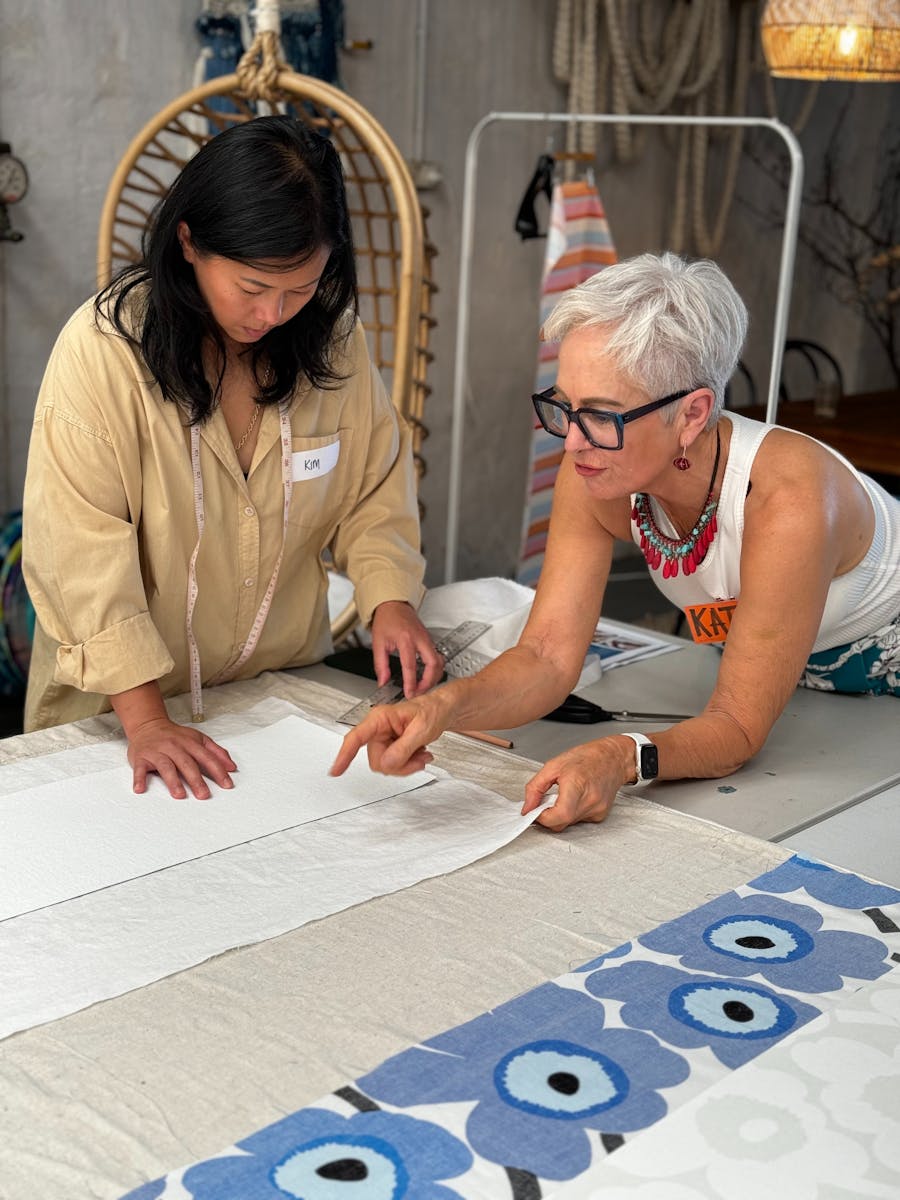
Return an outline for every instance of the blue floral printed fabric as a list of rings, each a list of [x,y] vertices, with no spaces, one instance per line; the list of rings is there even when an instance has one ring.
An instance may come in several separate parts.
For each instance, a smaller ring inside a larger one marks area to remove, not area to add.
[[[872,882],[852,874],[836,870],[817,861],[796,855],[779,867],[759,877],[752,886],[764,893],[783,894],[798,891],[815,901],[838,908],[866,910],[882,906],[896,905],[900,892],[889,886]]]
[[[820,1014],[821,1009],[744,980],[689,973],[660,963],[635,960],[615,969],[601,970],[587,977],[584,987],[597,999],[623,1001],[619,1018],[629,1026],[653,1032],[668,1045],[686,1048],[706,1047],[725,1065],[733,1069],[752,1058],[787,1034]]]
[[[823,914],[811,907],[758,893],[746,897],[724,896],[639,938],[642,946],[677,957],[684,969],[745,977],[756,974],[773,986],[811,993],[834,991],[843,985],[843,975],[852,973],[855,978],[872,979],[883,973],[884,944],[876,938],[865,934],[823,928]]]
[[[619,1146],[810,1021],[900,961],[900,891],[797,856],[768,873],[476,1018],[396,1055],[352,1084],[239,1142],[219,1156],[132,1191],[126,1200],[185,1200],[491,1200],[537,1200],[561,1181],[575,1179]]]
[[[195,1200],[285,1200],[326,1200],[346,1196],[364,1196],[368,1200],[449,1200],[459,1194],[438,1181],[458,1176],[472,1164],[472,1155],[465,1145],[436,1125],[404,1115],[376,1111],[358,1112],[348,1118],[320,1108],[306,1108],[236,1144],[235,1153],[198,1164],[184,1173],[183,1186]]]
[[[375,1100],[395,1106],[475,1102],[466,1124],[467,1142],[484,1158],[549,1179],[567,1179],[587,1168],[593,1156],[590,1132],[625,1133],[647,1127],[665,1114],[667,1106],[660,1091],[683,1081],[689,1075],[689,1062],[641,1030],[607,1027],[605,1009],[583,993],[547,983],[458,1028],[400,1054],[357,1082],[360,1089]],[[554,1036],[534,1036],[551,1029]]]

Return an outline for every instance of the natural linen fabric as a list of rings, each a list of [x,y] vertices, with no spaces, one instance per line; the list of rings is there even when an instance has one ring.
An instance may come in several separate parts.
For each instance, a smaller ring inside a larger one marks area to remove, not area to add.
[[[165,401],[137,349],[95,314],[90,300],[73,315],[56,342],[38,399],[25,488],[24,571],[38,616],[25,715],[28,731],[108,711],[108,696],[156,679],[167,697],[190,689],[185,619],[189,562],[197,537],[189,430],[182,408]],[[369,623],[377,604],[392,598],[418,605],[423,595],[415,480],[408,429],[399,418],[368,355],[363,329],[358,323],[335,362],[344,382],[329,391],[300,385],[289,404],[293,456],[309,456],[340,443],[335,467],[294,481],[281,573],[257,647],[235,677],[249,678],[265,670],[304,665],[321,659],[331,648],[322,552],[329,546],[337,568],[353,580],[362,622]],[[248,478],[244,479],[220,408],[200,428],[200,456],[206,524],[197,562],[198,598],[192,621],[205,681],[236,660],[253,624],[281,547],[284,514],[278,409],[267,406],[260,419],[258,441]]]

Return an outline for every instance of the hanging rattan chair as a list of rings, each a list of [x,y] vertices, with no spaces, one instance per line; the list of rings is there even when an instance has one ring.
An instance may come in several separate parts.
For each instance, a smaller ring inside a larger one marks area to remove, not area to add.
[[[157,114],[132,141],[117,168],[107,191],[98,231],[97,285],[103,287],[121,267],[141,260],[141,239],[152,212],[186,162],[206,141],[224,128],[272,111],[287,111],[330,136],[341,157],[353,226],[360,296],[360,313],[374,363],[379,367],[394,404],[411,425],[418,478],[425,472],[421,449],[427,431],[422,421],[427,388],[428,344],[432,327],[430,263],[434,250],[426,243],[423,213],[409,172],[393,141],[364,107],[335,87],[285,69],[277,69],[264,89],[248,87],[245,74],[226,75],[188,91]],[[352,602],[331,621],[332,638],[336,644],[355,629],[359,617]]]

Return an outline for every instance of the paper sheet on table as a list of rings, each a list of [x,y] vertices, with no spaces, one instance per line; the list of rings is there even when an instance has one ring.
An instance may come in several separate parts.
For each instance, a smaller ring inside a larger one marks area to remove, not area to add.
[[[595,629],[588,652],[589,656],[594,655],[600,659],[604,672],[626,664],[682,649],[678,642],[658,637],[648,630],[602,618]]]
[[[430,785],[190,861],[61,903],[0,922],[0,961],[15,987],[0,988],[0,1038],[154,982],[230,949],[271,938],[351,906],[461,868],[513,841],[543,810],[521,817],[518,805],[476,784],[440,777]],[[124,744],[119,740],[66,750],[0,767],[0,797],[24,777],[35,784],[59,778],[80,781],[98,760],[103,766],[121,760]],[[284,700],[268,699],[241,713],[224,715],[208,722],[205,731],[230,747],[237,744],[236,732],[268,725],[300,710]]]
[[[233,789],[223,789],[210,782],[211,800],[173,799],[159,777],[151,777],[146,794],[134,795],[130,767],[96,771],[75,781],[63,779],[0,797],[0,921],[233,846],[420,787],[434,778],[423,771],[402,779],[372,774],[363,756],[356,759],[344,776],[333,778],[327,774],[341,743],[340,735],[292,714],[270,726],[230,738],[228,748],[239,768]]]

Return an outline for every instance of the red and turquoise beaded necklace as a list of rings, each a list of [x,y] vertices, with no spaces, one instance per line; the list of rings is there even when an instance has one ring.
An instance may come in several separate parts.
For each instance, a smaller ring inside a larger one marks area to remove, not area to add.
[[[650,568],[657,571],[662,564],[662,578],[672,578],[678,575],[680,569],[684,575],[692,575],[702,561],[717,532],[716,514],[719,500],[712,497],[720,458],[720,435],[717,427],[716,434],[716,453],[707,496],[703,509],[695,525],[683,539],[670,538],[661,532],[654,518],[649,496],[643,493],[637,493],[631,515],[640,532],[640,547]]]

